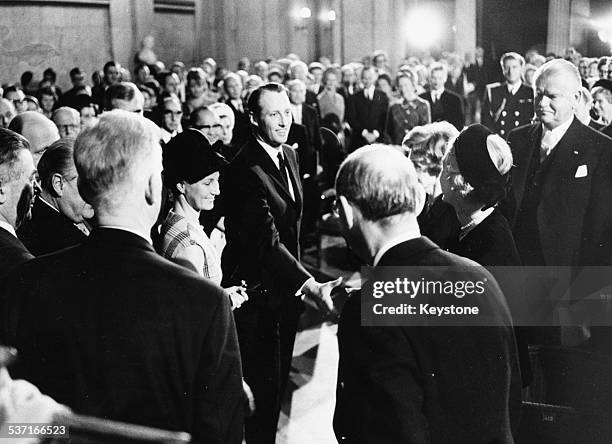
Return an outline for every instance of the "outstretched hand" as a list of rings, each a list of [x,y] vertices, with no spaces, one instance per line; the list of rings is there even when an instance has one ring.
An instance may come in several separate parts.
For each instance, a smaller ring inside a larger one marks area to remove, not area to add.
[[[331,296],[331,291],[342,283],[342,276],[337,279],[323,283],[313,281],[304,287],[303,292],[303,298],[304,302],[320,311],[326,315],[333,314],[337,314]]]

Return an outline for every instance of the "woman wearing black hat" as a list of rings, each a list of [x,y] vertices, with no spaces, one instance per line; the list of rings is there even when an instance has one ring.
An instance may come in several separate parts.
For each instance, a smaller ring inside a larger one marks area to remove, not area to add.
[[[440,181],[444,200],[454,208],[461,228],[455,243],[448,246],[453,252],[469,258],[485,266],[520,265],[520,261],[508,222],[496,207],[497,203],[505,196],[509,178],[509,172],[512,165],[512,155],[509,147],[505,141],[482,125],[476,124],[469,127],[461,133],[444,159]]]
[[[499,201],[505,197],[508,186],[509,174],[513,160],[511,150],[506,142],[483,125],[475,124],[465,129],[458,137],[444,159],[440,180],[444,201],[454,208],[460,227],[455,239],[447,245],[448,251],[471,259],[485,267],[506,266],[521,266],[521,261],[507,220],[497,207]],[[517,327],[516,332],[523,386],[528,386],[532,379],[527,344],[524,331]]]
[[[219,254],[199,223],[200,211],[213,209],[215,199],[219,194],[219,172],[228,162],[215,149],[200,131],[189,129],[171,139],[165,147],[163,156],[164,176],[164,183],[174,196],[174,204],[161,227],[161,254],[176,263],[192,269],[205,278],[220,284],[222,276]],[[245,288],[236,286],[226,289],[235,309],[247,299]]]

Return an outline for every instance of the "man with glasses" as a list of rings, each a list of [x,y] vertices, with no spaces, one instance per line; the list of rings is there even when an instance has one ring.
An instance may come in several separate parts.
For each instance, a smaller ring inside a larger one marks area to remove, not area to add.
[[[205,135],[211,145],[221,138],[222,125],[218,114],[209,107],[202,107],[193,111],[191,118],[191,127],[200,131]]]
[[[15,107],[17,113],[19,114],[28,110],[28,106],[25,100],[25,94],[18,86],[13,85],[8,87],[4,90],[3,97],[8,100],[12,102]]]
[[[73,108],[65,106],[59,108],[53,112],[52,119],[59,131],[60,138],[64,138],[75,139],[80,131],[80,113]]]
[[[31,254],[17,237],[15,230],[25,221],[31,217],[31,210],[36,186],[35,179],[36,171],[30,149],[30,144],[24,137],[8,129],[0,128],[0,197],[0,247],[0,277],[3,277],[16,266],[33,258]]]
[[[183,113],[180,101],[175,94],[171,94],[164,98],[161,107],[161,139],[164,143],[168,143],[172,137],[181,132],[182,132],[181,120]]]

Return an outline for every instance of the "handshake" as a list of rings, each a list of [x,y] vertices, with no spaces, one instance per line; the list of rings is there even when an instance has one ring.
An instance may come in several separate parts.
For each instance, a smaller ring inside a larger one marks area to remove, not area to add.
[[[331,295],[332,291],[342,283],[342,277],[335,280],[322,283],[317,282],[314,278],[311,278],[306,281],[296,295],[301,297],[302,300],[307,304],[321,311],[324,315],[336,317],[338,313],[334,305]]]

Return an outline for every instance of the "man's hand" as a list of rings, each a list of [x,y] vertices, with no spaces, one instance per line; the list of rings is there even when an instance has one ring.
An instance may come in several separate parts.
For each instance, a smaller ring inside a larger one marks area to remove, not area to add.
[[[302,289],[302,293],[304,302],[323,312],[325,315],[336,314],[336,310],[331,297],[331,291],[342,283],[342,277],[337,278],[339,279],[322,283],[317,282],[312,278],[305,283]]]

